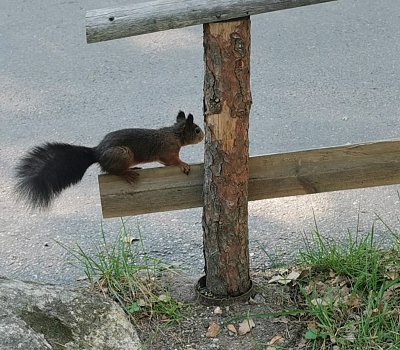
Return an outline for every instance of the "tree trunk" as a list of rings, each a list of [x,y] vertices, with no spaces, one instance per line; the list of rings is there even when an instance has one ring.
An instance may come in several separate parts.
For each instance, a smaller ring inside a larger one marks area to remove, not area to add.
[[[206,287],[215,296],[236,296],[245,293],[250,287],[248,239],[248,139],[249,114],[251,105],[250,80],[250,17],[244,19],[204,25],[204,46],[205,72],[204,95],[205,137],[205,159],[203,227]]]

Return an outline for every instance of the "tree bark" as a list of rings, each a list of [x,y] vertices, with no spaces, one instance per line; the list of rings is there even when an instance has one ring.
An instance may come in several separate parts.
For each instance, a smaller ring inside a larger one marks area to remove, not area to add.
[[[206,281],[206,287],[215,296],[236,296],[245,293],[250,287],[248,239],[248,137],[249,115],[251,104],[250,81],[250,17],[244,19],[204,25],[204,51],[205,69],[204,92],[205,137],[204,188],[203,232]]]

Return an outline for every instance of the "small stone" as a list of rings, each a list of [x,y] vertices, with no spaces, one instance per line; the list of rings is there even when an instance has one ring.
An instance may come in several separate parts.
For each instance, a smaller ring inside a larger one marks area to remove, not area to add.
[[[227,327],[228,330],[230,335],[236,335],[237,333],[236,327],[232,324],[228,324]]]
[[[218,305],[214,310],[214,314],[217,315],[222,315],[223,311],[222,310]]]
[[[264,297],[260,294],[257,294],[253,297],[255,298],[251,298],[254,302],[256,304],[260,304],[265,303],[265,301]]]

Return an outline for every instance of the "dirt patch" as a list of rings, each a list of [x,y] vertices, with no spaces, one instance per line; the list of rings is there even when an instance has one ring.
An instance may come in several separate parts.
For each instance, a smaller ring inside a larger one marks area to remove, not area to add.
[[[158,350],[184,349],[188,350],[203,349],[222,349],[226,350],[257,349],[298,349],[305,345],[302,337],[307,327],[306,321],[298,316],[293,316],[299,308],[295,301],[294,289],[289,286],[284,286],[268,283],[270,276],[264,273],[251,274],[254,285],[254,293],[249,302],[219,307],[201,305],[196,299],[194,288],[198,278],[182,275],[169,276],[162,281],[169,287],[173,298],[185,304],[183,311],[186,317],[178,324],[168,326],[166,320],[160,320],[151,322],[143,321],[139,324],[139,333],[145,349]],[[239,332],[246,332],[240,336]]]

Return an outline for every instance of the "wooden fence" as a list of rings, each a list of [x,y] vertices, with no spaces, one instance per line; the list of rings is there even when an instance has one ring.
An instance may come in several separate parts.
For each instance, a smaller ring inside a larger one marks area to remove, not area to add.
[[[193,25],[203,24],[204,66],[204,109],[205,151],[204,164],[192,165],[190,176],[183,175],[176,167],[141,169],[139,182],[132,186],[115,176],[103,175],[99,177],[100,193],[104,217],[123,216],[203,206],[203,227],[205,270],[205,286],[213,296],[227,297],[245,295],[251,287],[249,268],[247,209],[248,200],[252,200],[400,183],[400,141],[396,140],[268,155],[248,158],[248,128],[251,103],[250,82],[250,16],[262,13],[327,2],[332,0],[158,0],[119,8],[88,11],[86,17],[87,42],[92,43]]]

